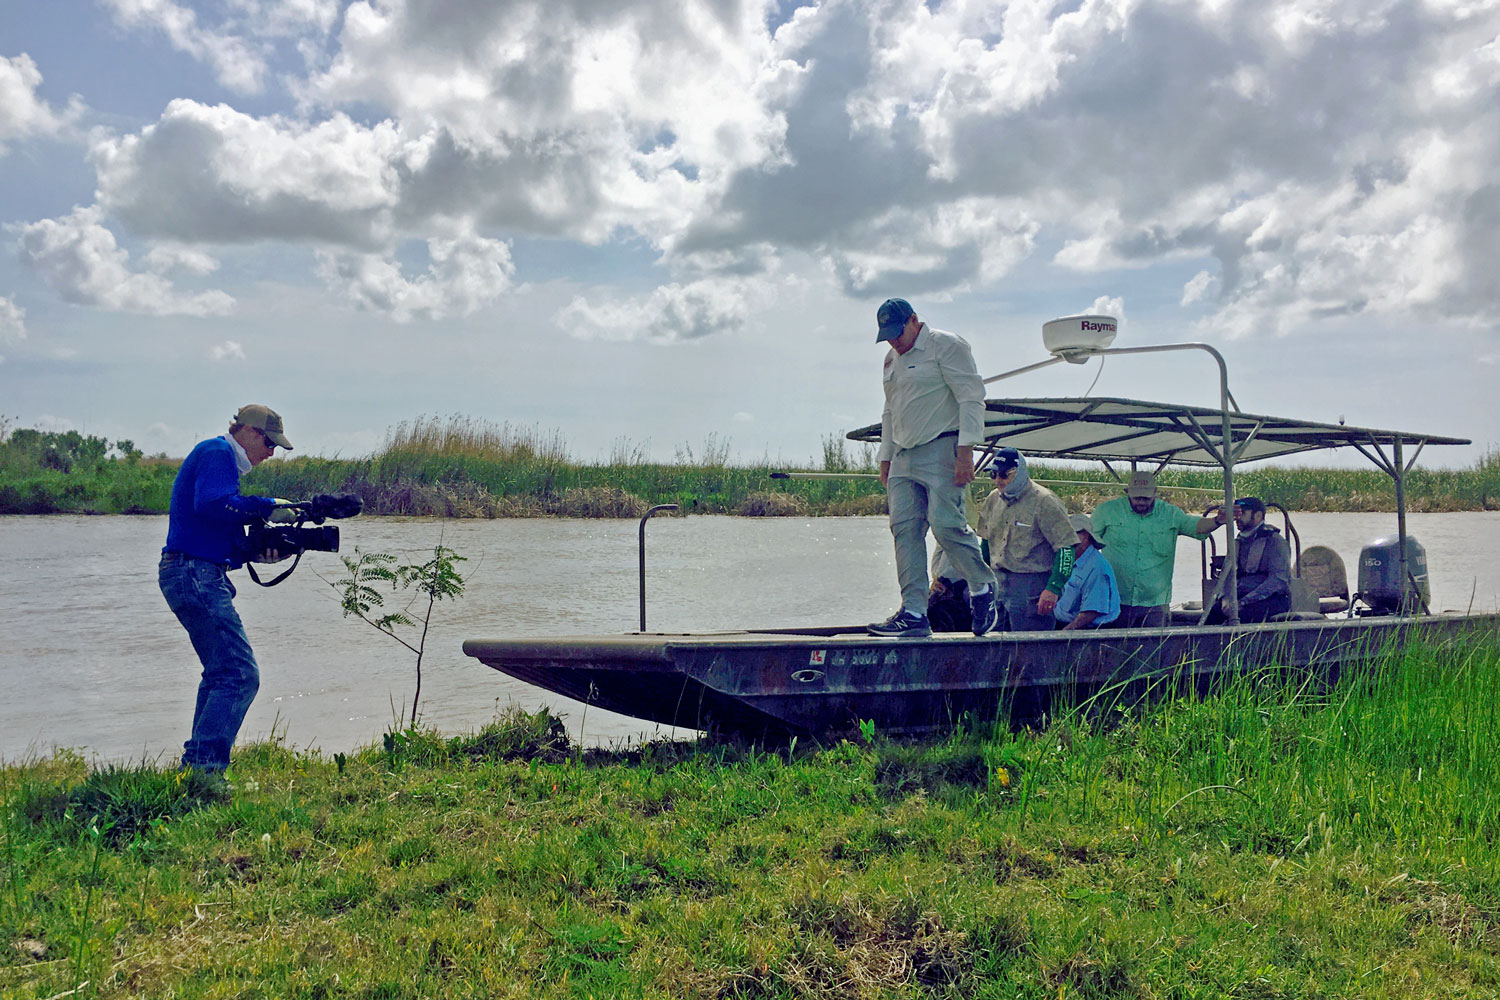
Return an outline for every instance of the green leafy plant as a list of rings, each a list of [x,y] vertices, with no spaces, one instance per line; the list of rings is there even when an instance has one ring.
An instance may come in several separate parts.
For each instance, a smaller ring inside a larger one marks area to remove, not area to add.
[[[414,726],[418,717],[425,644],[436,602],[462,597],[466,582],[455,564],[468,560],[440,543],[434,547],[432,558],[420,563],[399,563],[395,556],[381,552],[363,552],[356,547],[352,555],[341,556],[348,575],[329,584],[340,592],[343,617],[355,616],[407,648],[415,655],[416,682],[411,718]],[[386,602],[386,590],[396,593],[412,591],[412,597],[403,609],[380,613]],[[415,642],[409,642],[396,632],[398,628],[412,628],[420,625],[420,635]],[[427,605],[418,618],[410,609],[424,597]]]

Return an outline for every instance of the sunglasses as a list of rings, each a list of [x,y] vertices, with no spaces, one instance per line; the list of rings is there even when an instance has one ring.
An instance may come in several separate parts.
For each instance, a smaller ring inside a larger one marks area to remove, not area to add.
[[[262,432],[263,441],[268,450],[273,451],[277,446],[276,442],[268,435]]]

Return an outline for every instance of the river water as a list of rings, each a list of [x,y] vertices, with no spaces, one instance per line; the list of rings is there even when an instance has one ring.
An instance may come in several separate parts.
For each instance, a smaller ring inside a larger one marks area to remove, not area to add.
[[[189,727],[199,667],[187,639],[156,588],[156,563],[167,525],[164,517],[0,517],[0,760],[13,761],[71,746],[98,760],[174,760]],[[417,518],[362,518],[341,523],[344,550],[388,551],[415,562],[440,541],[466,557],[467,594],[436,609],[424,664],[422,720],[450,732],[475,730],[506,705],[546,706],[563,716],[575,738],[608,744],[666,734],[651,724],[584,707],[493,671],[460,652],[464,638],[632,632],[639,622],[636,520],[437,520]],[[656,517],[648,523],[648,628],[653,632],[862,622],[886,618],[897,599],[890,535],[883,518]],[[237,604],[261,667],[262,686],[241,733],[241,741],[276,734],[297,748],[345,751],[377,741],[413,693],[413,656],[357,619],[343,619],[331,581],[343,573],[336,555],[310,552],[290,579],[271,589],[258,588],[243,571],[231,574],[240,594]],[[1428,549],[1435,609],[1500,608],[1500,512],[1410,515],[1409,529]],[[1304,545],[1325,544],[1341,553],[1353,577],[1360,547],[1395,532],[1391,514],[1300,514],[1294,520]],[[1199,546],[1179,544],[1175,599],[1198,597]]]

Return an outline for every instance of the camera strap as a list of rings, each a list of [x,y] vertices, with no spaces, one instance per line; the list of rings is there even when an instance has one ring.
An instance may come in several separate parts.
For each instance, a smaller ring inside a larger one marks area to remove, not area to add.
[[[292,565],[269,582],[263,582],[255,571],[253,563],[249,562],[245,564],[251,579],[260,586],[267,587],[275,586],[289,577],[296,568],[304,552],[299,551],[295,557]]]

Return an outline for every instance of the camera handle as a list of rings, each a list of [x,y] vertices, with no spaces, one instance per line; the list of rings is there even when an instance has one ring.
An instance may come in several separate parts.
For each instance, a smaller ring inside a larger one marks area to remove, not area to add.
[[[263,582],[255,571],[253,562],[246,561],[245,565],[251,578],[259,586],[268,588],[277,585],[290,576],[300,562],[303,552],[299,551],[295,557],[292,565],[269,582]]]

